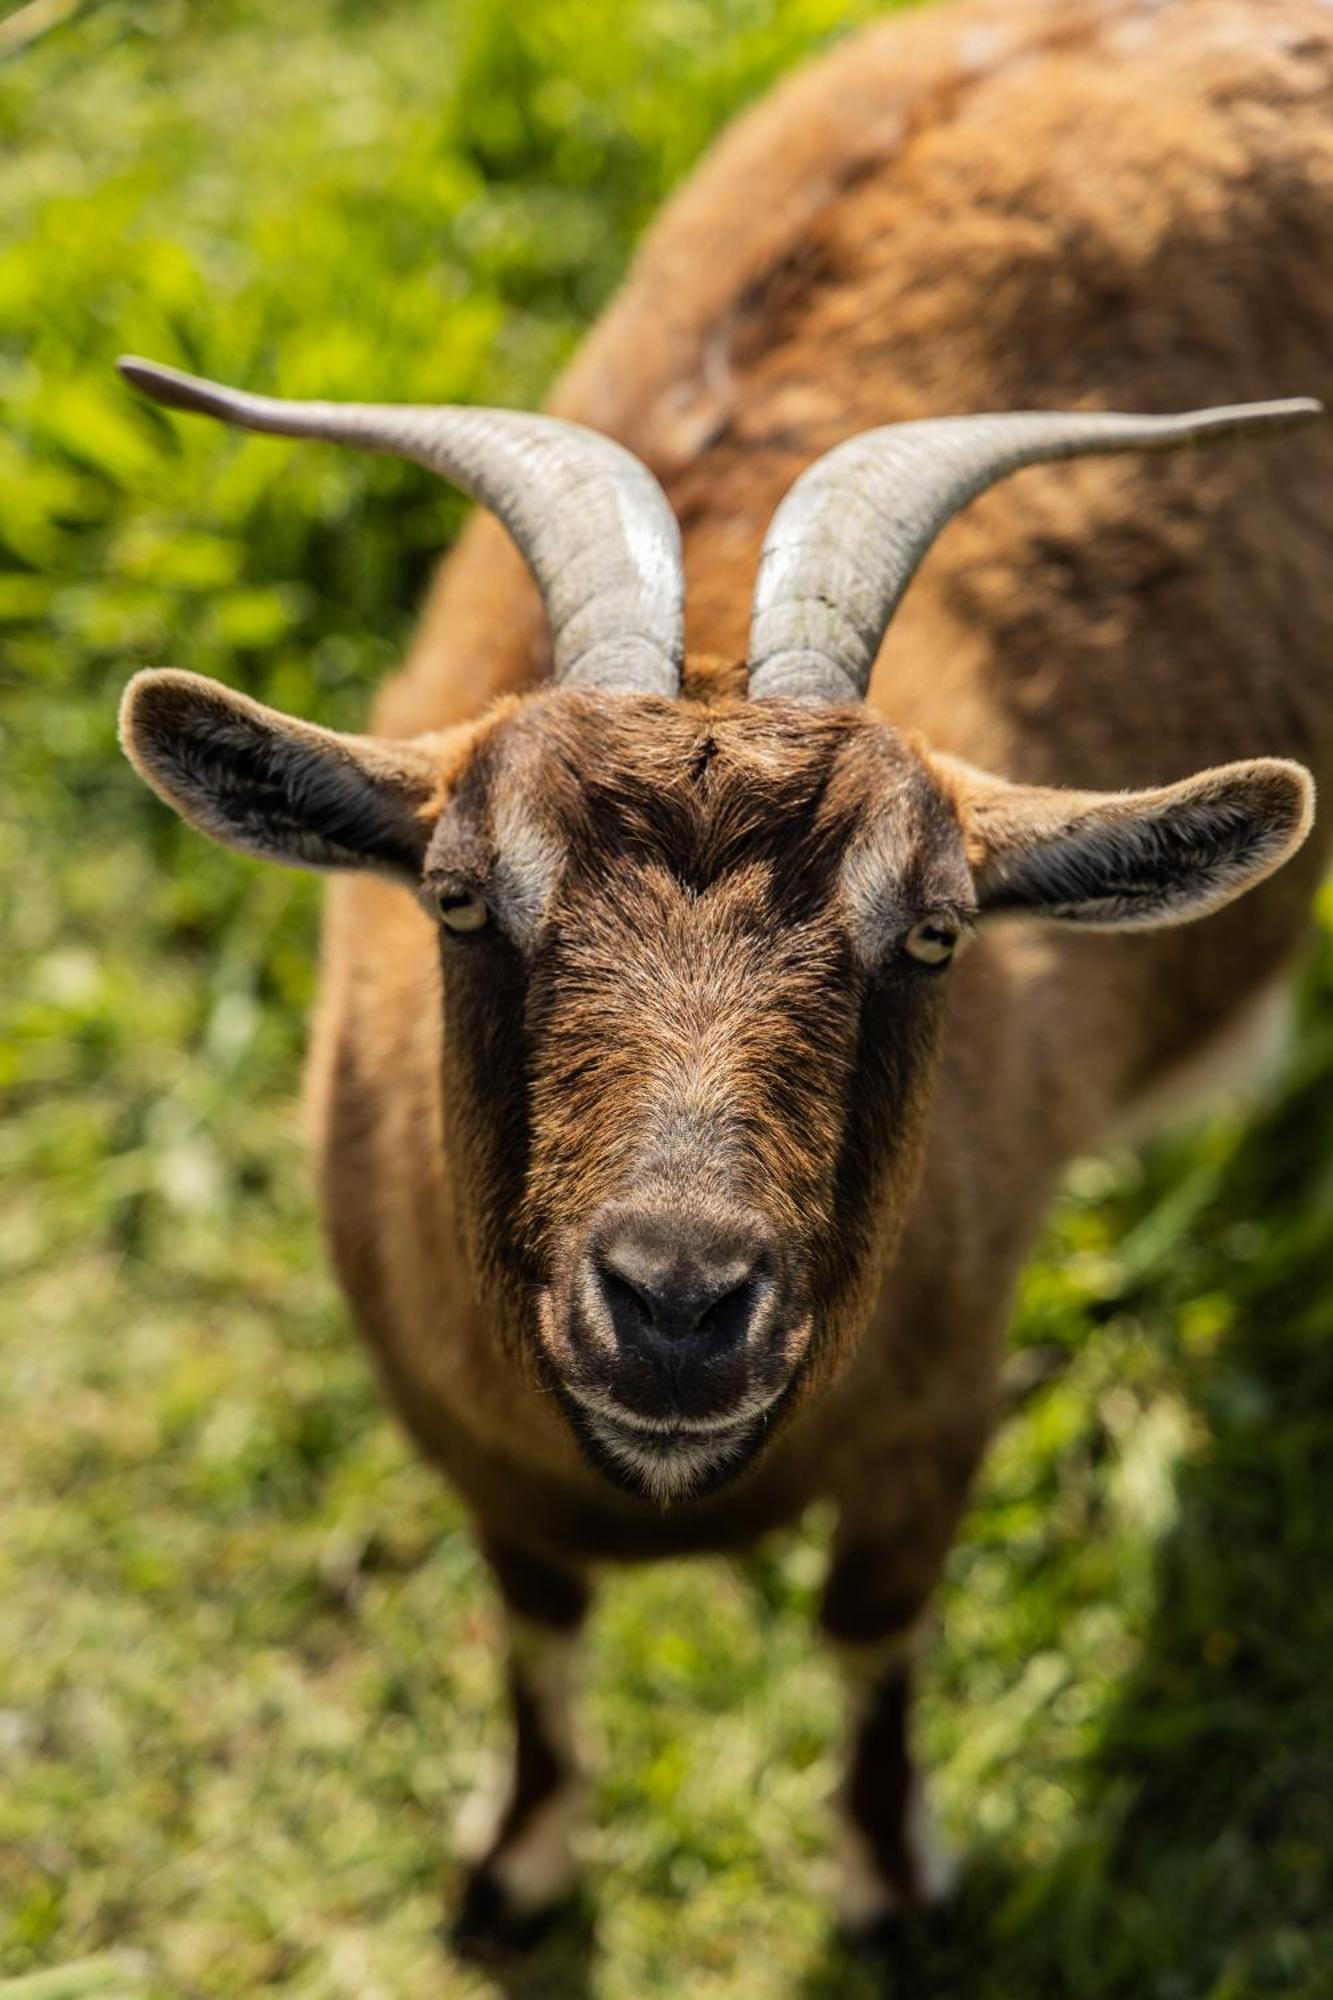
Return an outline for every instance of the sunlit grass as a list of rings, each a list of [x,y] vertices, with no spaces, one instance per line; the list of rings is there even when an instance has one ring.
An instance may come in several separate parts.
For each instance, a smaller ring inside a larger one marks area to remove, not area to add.
[[[831,0],[674,0],[443,6],[105,4],[81,9],[0,66],[0,876],[6,959],[0,991],[0,1995],[19,1997],[562,1995],[868,1998],[878,1985],[830,1942],[820,1879],[838,1732],[833,1680],[809,1637],[822,1531],[817,1521],[741,1566],[683,1564],[609,1579],[590,1638],[590,1726],[601,1751],[589,1910],[529,1969],[492,1979],[453,1964],[434,1934],[451,1876],[451,1819],[499,1740],[494,1609],[457,1509],[390,1428],[326,1274],[310,1211],[294,1100],[304,1012],[312,990],[316,896],[309,882],[230,859],[180,831],[132,780],[113,748],[115,697],[136,664],[187,663],[327,722],[352,722],[397,650],[456,503],[412,469],[182,426],[130,401],[109,372],[123,347],[288,391],[534,400],[622,269],[635,232],[729,110],[862,6]],[[1309,977],[1301,1039],[1283,1090],[1251,1131],[1225,1117],[1186,1141],[1080,1171],[1025,1286],[1014,1344],[1014,1410],[952,1564],[920,1725],[948,1826],[973,1863],[960,1908],[908,1939],[895,1991],[988,2000],[1324,1997],[1333,1960],[1333,1451],[1333,966],[1327,949]]]

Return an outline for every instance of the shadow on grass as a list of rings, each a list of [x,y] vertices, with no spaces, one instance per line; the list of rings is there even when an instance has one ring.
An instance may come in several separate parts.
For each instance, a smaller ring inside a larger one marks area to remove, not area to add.
[[[445,1939],[452,1958],[482,1973],[506,2000],[591,2000],[596,1953],[595,1908],[587,1895],[581,1895],[560,1913],[536,1943],[527,1950],[494,1956],[473,1952]]]
[[[1170,1341],[1183,1304],[1211,1294],[1226,1299],[1231,1324],[1205,1352],[1180,1351],[1173,1366],[1203,1442],[1177,1473],[1177,1516],[1155,1555],[1155,1609],[1140,1664],[1127,1678],[1084,1769],[1079,1830],[1052,1867],[1024,1874],[985,1850],[972,1856],[965,1891],[952,1909],[909,1923],[889,1956],[872,1968],[832,1943],[801,1989],[805,2000],[962,2000],[1277,2000],[1326,2000],[1333,1991],[1333,1206],[1333,1105],[1327,1083],[1333,1050],[1323,1047],[1223,1168],[1206,1216],[1115,1307],[1138,1311]],[[1168,1151],[1148,1172],[1169,1188],[1173,1164]]]

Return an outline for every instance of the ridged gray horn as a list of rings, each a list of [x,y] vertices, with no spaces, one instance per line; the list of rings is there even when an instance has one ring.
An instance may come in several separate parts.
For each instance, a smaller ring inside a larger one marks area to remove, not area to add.
[[[1318,401],[1293,398],[1158,417],[1105,413],[1006,413],[904,422],[858,435],[819,458],[802,474],[777,510],[763,546],[750,627],[749,690],[751,698],[779,697],[824,702],[863,700],[885,631],[909,581],[940,530],[967,502],[1003,477],[1030,464],[1085,455],[1164,449],[1183,443],[1211,443],[1248,430],[1285,431],[1322,413]]]
[[[332,441],[409,459],[444,477],[492,510],[502,520],[533,573],[545,604],[552,635],[554,679],[628,692],[674,696],[679,692],[684,630],[684,582],[678,526],[665,495],[650,471],[624,447],[584,427],[548,416],[480,408],[293,402],[248,394],[139,359],[125,357],[117,365],[127,381],[168,407],[202,413],[255,432]]]

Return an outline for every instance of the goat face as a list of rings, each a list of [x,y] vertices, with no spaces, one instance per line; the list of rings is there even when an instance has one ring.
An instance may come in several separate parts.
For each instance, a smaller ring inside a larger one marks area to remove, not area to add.
[[[940,1017],[943,962],[974,900],[958,824],[920,759],[869,712],[736,703],[707,708],[567,688],[530,699],[483,737],[435,826],[424,861],[423,899],[440,912],[445,1024],[444,1086],[451,1152],[460,1157],[474,1257],[514,1300],[535,1300],[526,1331],[584,1449],[611,1477],[663,1497],[721,1482],[748,1461],[848,1322],[913,1171]]]
[[[910,744],[864,707],[718,698],[703,703],[566,686],[535,694],[454,733],[406,742],[334,735],[189,674],[141,674],[126,693],[123,740],[141,772],[187,819],[231,845],[303,866],[373,868],[409,885],[438,924],[443,996],[442,1090],[449,1161],[476,1286],[558,1397],[586,1453],[610,1476],[661,1501],[707,1490],[740,1472],[786,1413],[846,1355],[904,1213],[921,1147],[952,946],[972,919],[1016,915],[1097,928],[1173,924],[1210,911],[1273,871],[1305,838],[1313,801],[1307,773],[1278,759],[1227,766],[1148,792],[1103,795],[1014,785]]]

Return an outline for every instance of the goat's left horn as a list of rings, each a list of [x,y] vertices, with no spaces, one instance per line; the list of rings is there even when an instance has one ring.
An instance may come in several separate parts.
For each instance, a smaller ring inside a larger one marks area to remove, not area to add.
[[[1106,413],[1008,413],[906,422],[858,435],[819,458],[800,476],[774,516],[763,546],[750,627],[749,692],[752,698],[782,697],[822,702],[854,702],[863,698],[887,626],[918,565],[942,528],[967,502],[1006,475],[1030,464],[1085,455],[1166,449],[1179,444],[1215,442],[1241,432],[1290,429],[1321,414],[1321,404],[1311,399],[1290,399],[1157,417]]]
[[[684,629],[684,582],[678,526],[664,492],[648,468],[623,446],[581,426],[548,416],[481,408],[293,402],[251,395],[139,359],[125,357],[117,365],[127,381],[168,407],[203,413],[252,431],[337,442],[410,459],[445,478],[491,509],[505,524],[538,583],[551,628],[554,678],[622,691],[675,696],[679,691]]]

